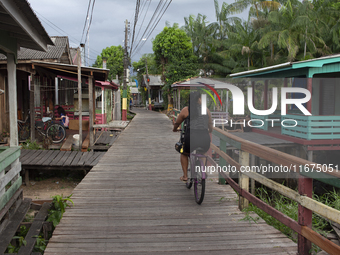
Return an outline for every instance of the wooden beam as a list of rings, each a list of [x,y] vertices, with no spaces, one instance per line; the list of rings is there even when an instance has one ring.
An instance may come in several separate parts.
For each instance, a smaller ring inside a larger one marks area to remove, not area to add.
[[[241,172],[239,172],[239,185],[241,189],[246,191],[249,192],[249,177]],[[249,166],[249,153],[240,150],[239,153],[239,161],[240,165],[245,166]],[[243,197],[239,196],[239,208],[241,211],[249,206],[249,201],[247,200]]]
[[[34,88],[35,84],[34,77],[36,76],[32,75],[33,76],[29,77],[30,89],[30,128],[31,126],[30,133],[32,143],[34,140],[35,142],[35,128],[33,128],[35,125],[35,103]]]
[[[221,130],[221,129],[214,127],[214,134],[223,135],[227,139],[233,140],[234,143],[239,146],[242,151],[248,152],[266,160],[270,161],[279,165],[286,166],[290,167],[291,171],[299,172],[300,171],[299,167],[301,166],[314,164],[316,163],[291,155],[290,155],[268,147],[254,143],[238,137],[230,133]],[[340,178],[340,172],[338,172],[332,168],[327,168],[328,172],[324,172],[330,175],[335,177]]]
[[[89,142],[89,146],[95,145],[94,144],[94,131],[93,126],[94,124],[95,110],[93,102],[94,99],[93,98],[94,91],[93,90],[93,80],[92,76],[88,78],[89,92],[89,135],[90,133]]]
[[[312,78],[307,78],[307,88],[309,91],[312,96]],[[311,114],[312,112],[312,97],[307,103],[307,109]]]
[[[65,141],[60,149],[60,151],[71,151],[72,149],[73,137],[72,135],[68,135]]]
[[[301,195],[297,192],[264,176],[254,172],[244,172],[243,174],[256,181],[262,184],[297,202],[306,208],[311,210],[328,219],[340,224],[340,212],[337,210],[314,200],[306,195]],[[218,147],[211,143],[211,148],[223,158],[227,162],[231,165],[236,167],[237,171],[240,171],[241,165],[228,155],[222,152]]]
[[[267,110],[268,108],[268,80],[265,80],[264,89],[264,110]]]
[[[9,119],[10,125],[10,146],[18,146],[18,139],[17,108],[17,88],[16,71],[15,56],[12,54],[8,53],[7,56],[7,60],[8,82],[8,93],[9,109],[10,115]]]
[[[83,143],[82,144],[81,150],[82,152],[86,152],[88,149],[90,145],[90,133],[91,133],[93,132],[88,132],[88,133]]]
[[[77,50],[78,66],[78,103],[79,121],[79,148],[81,148],[82,144],[82,89],[81,72],[81,56],[80,50],[79,46]]]

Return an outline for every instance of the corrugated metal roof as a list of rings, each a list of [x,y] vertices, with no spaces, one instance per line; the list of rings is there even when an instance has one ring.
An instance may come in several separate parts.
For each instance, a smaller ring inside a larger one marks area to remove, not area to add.
[[[289,62],[280,64],[252,70],[240,72],[238,73],[230,74],[231,77],[249,77],[257,75],[262,75],[267,73],[268,72],[278,72],[285,71],[284,67],[285,68],[289,68],[293,69],[302,68],[317,67],[321,67],[325,64],[330,63],[339,62],[340,54],[333,54],[335,55],[331,55],[307,60],[294,62]]]
[[[36,50],[25,48],[21,48],[18,52],[18,60],[36,60],[53,59],[57,60],[60,59],[63,54],[67,49],[68,43],[68,37],[66,36],[61,37],[59,36],[52,36],[51,39],[55,45],[55,46],[50,45],[46,46],[48,47],[47,52],[44,52]],[[0,60],[5,60],[7,59],[5,55],[1,54],[0,55]]]
[[[39,50],[45,50],[48,44],[53,44],[49,36],[34,12],[30,6],[27,0],[12,0],[10,1],[0,1],[0,18],[3,22],[0,22],[0,30],[7,31],[11,33],[10,37],[17,39],[17,43],[24,47],[31,48]]]

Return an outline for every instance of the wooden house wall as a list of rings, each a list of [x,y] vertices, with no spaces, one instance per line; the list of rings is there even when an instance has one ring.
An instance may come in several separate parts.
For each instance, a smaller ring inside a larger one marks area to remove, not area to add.
[[[5,92],[4,94],[0,95],[0,132],[8,131],[9,129],[9,116],[8,107],[6,107],[7,99],[6,76],[7,78],[6,70],[0,72],[0,89],[4,90]]]
[[[326,83],[328,79],[332,79],[329,77],[325,77],[327,78],[313,78],[312,97],[312,115],[320,115],[321,106],[320,106],[322,103],[320,99],[321,99],[320,91],[322,90],[322,83]],[[334,112],[329,112],[329,114],[323,114],[326,115],[340,115],[340,78],[332,78],[335,79],[331,82],[335,83],[334,98],[334,108]],[[324,101],[325,104],[330,103],[333,99],[331,101],[325,102]]]

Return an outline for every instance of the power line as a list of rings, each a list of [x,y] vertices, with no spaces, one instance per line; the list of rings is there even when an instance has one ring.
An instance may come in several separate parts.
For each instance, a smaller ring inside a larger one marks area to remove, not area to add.
[[[134,22],[132,37],[131,45],[130,50],[130,56],[131,54],[131,50],[133,46],[135,33],[135,28],[138,21],[139,10],[140,4],[140,0],[137,0],[136,5],[135,17]]]
[[[151,0],[149,2],[149,3],[148,7],[146,11],[143,19],[142,24],[141,24],[137,34],[136,38],[138,38],[140,32],[143,25],[149,9],[151,2]],[[145,4],[142,9],[142,13],[143,11]],[[131,46],[131,50],[132,52],[132,48]],[[146,0],[145,3],[146,5]],[[130,54],[131,56],[131,51]]]
[[[154,30],[157,26],[159,22],[162,18],[164,14],[170,5],[172,1],[173,0],[170,0],[170,1],[161,15],[156,24],[154,23],[155,24],[152,29],[149,33],[146,39],[145,41],[144,39],[144,41],[140,47],[140,50],[144,45],[145,43],[148,39]],[[163,10],[166,3],[165,3],[162,9]],[[159,18],[159,15],[158,16]]]
[[[137,49],[139,45],[142,41],[142,38],[143,40],[145,34],[149,28],[150,24],[152,23],[154,18],[155,18],[155,16],[159,9],[163,1],[164,0],[161,0],[158,4],[148,24],[145,30],[144,31],[144,32],[136,46],[135,49],[132,50],[132,53]]]
[[[83,37],[85,32],[86,26],[88,22],[89,13],[91,2],[93,0],[89,0],[88,9],[87,7],[87,12],[86,16],[83,30],[82,35],[80,42],[80,44],[83,40]]]
[[[36,11],[35,12],[42,18],[43,18],[46,23],[46,24],[59,33],[61,32],[65,34],[70,38],[74,39],[75,40],[75,41],[72,41],[72,42],[76,43],[74,42],[76,41],[77,43],[75,44],[78,44],[78,41],[79,40],[74,37],[70,35],[66,32],[50,21],[46,18]],[[54,27],[55,27],[60,30],[60,31],[56,30]],[[49,25],[52,24],[54,26]],[[50,24],[48,24],[49,22]]]
[[[39,16],[44,23],[60,34],[64,36],[65,35],[67,35],[69,39],[69,41],[77,45],[79,44],[79,43],[78,39],[77,39],[59,27],[52,22],[50,21],[42,15],[36,11],[35,11]],[[94,53],[95,54],[100,55],[101,53],[97,51],[92,49],[92,50]]]
[[[94,8],[95,0],[93,0],[92,8],[91,13],[90,19],[87,31],[85,45],[87,41],[87,38],[90,28],[92,22],[93,12]]]

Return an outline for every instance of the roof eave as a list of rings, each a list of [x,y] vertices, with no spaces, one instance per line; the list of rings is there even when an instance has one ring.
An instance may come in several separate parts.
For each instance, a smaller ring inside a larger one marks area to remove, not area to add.
[[[23,1],[19,2],[27,8],[23,8],[26,13],[24,13],[21,9],[16,6],[16,1],[10,0],[1,0],[0,4],[8,13],[13,19],[30,38],[34,44],[28,42],[29,48],[45,51],[47,51],[47,45],[54,45],[50,38],[43,27],[31,8],[27,1]],[[35,22],[38,26],[32,24],[31,20],[29,20],[28,16],[34,16],[37,22]],[[25,47],[25,43],[18,40],[19,46]]]

